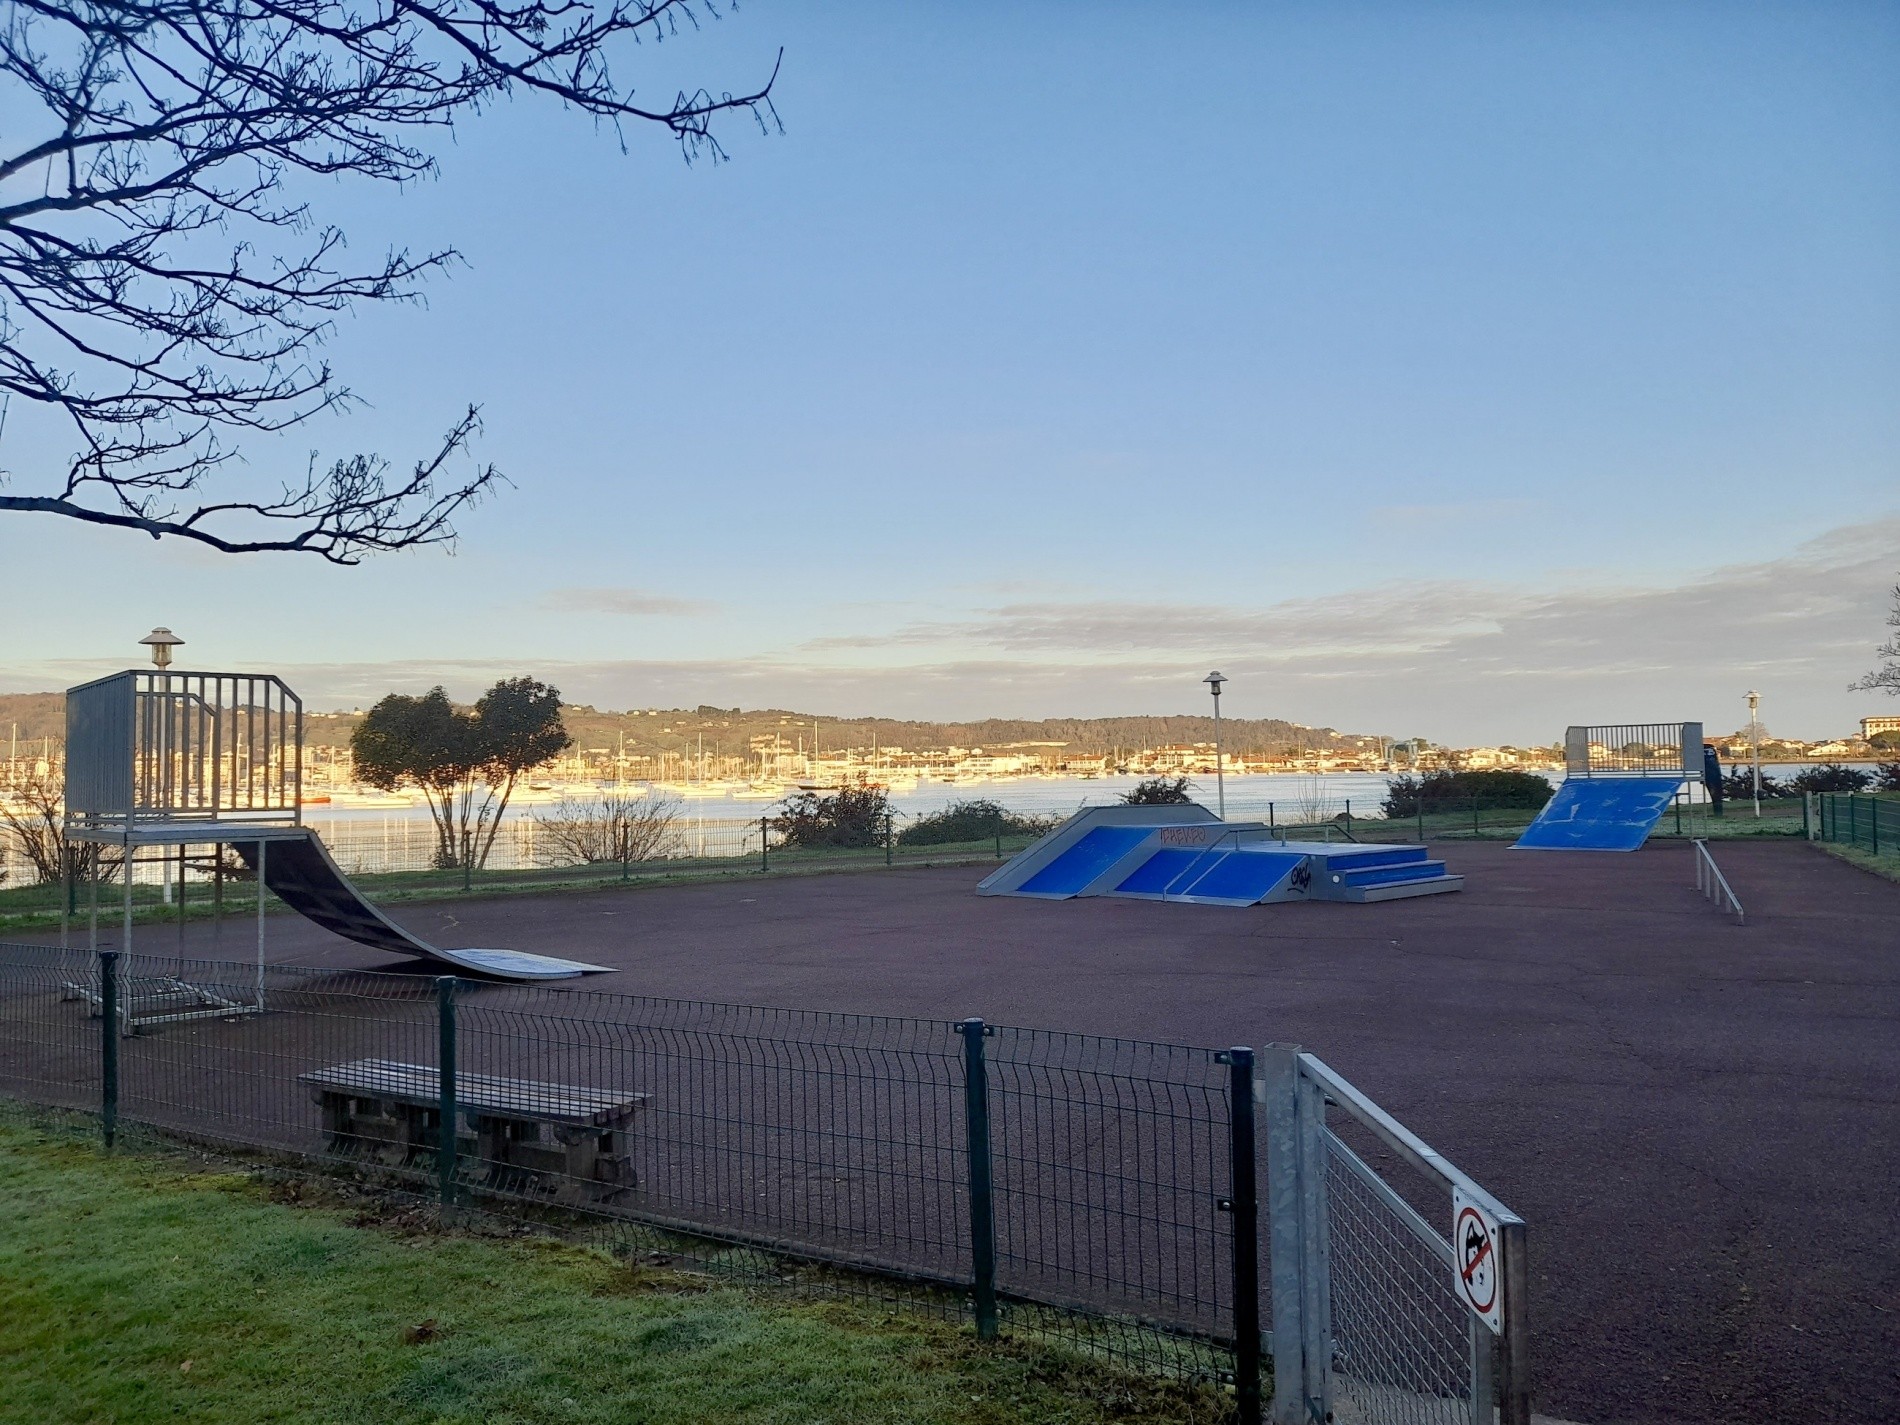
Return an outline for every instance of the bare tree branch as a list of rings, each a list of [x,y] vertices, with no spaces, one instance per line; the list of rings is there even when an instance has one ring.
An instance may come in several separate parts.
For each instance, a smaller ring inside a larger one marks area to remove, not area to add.
[[[395,481],[377,455],[349,455],[271,498],[219,500],[202,493],[206,479],[239,459],[243,437],[280,432],[354,404],[354,394],[318,356],[337,317],[361,303],[414,301],[425,279],[459,258],[452,249],[348,263],[345,236],[287,193],[293,175],[348,175],[402,185],[435,172],[428,136],[511,95],[544,96],[612,127],[624,147],[630,126],[655,125],[673,135],[688,160],[726,156],[713,130],[720,117],[742,112],[770,131],[777,61],[763,84],[743,94],[679,91],[663,103],[640,101],[611,69],[625,46],[670,39],[720,13],[714,0],[11,0],[0,23],[0,71],[14,81],[14,108],[40,117],[11,123],[12,152],[0,151],[0,397],[59,412],[74,433],[75,451],[47,493],[0,493],[0,511],[38,512],[203,543],[226,552],[298,551],[349,564],[371,552],[451,541],[454,515],[500,479],[491,466],[447,477],[444,463],[464,457],[477,425],[472,408],[435,454]]]

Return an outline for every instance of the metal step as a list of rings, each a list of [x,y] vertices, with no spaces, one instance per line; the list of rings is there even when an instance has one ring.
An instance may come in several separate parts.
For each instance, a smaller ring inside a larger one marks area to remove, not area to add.
[[[1458,891],[1462,889],[1464,877],[1460,875],[1442,875],[1401,882],[1391,882],[1370,886],[1349,886],[1344,888],[1343,900],[1356,903],[1369,903]]]

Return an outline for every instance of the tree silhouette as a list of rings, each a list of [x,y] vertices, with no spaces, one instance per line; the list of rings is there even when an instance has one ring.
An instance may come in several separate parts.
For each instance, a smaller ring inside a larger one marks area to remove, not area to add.
[[[1876,656],[1882,660],[1881,664],[1850,687],[1850,691],[1883,689],[1900,696],[1900,632],[1897,632],[1876,650]],[[1893,604],[1886,620],[1889,627],[1900,630],[1900,585],[1896,585],[1892,592]]]
[[[290,549],[349,565],[369,552],[451,541],[454,516],[501,477],[468,457],[479,409],[462,412],[434,451],[399,471],[374,453],[311,463],[295,478],[241,486],[215,499],[206,478],[238,460],[245,438],[284,431],[356,400],[319,354],[335,320],[360,304],[414,300],[423,280],[458,258],[452,249],[351,262],[342,230],[320,221],[298,194],[302,178],[348,176],[401,185],[436,171],[427,140],[508,97],[541,97],[587,115],[619,136],[649,125],[672,133],[688,158],[723,156],[713,124],[736,110],[773,125],[772,75],[748,93],[681,92],[659,104],[638,102],[609,66],[630,44],[671,39],[719,13],[708,0],[14,0],[0,23],[0,72],[10,78],[8,133],[22,136],[0,154],[0,405],[51,411],[71,433],[75,451],[39,494],[14,492],[0,468],[0,511],[44,513],[199,542],[227,552]]]

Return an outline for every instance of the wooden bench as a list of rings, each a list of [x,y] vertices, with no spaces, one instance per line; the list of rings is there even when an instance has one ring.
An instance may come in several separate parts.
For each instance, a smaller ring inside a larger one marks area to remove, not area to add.
[[[456,1074],[457,1151],[462,1173],[478,1185],[511,1192],[534,1192],[566,1201],[600,1202],[631,1190],[637,1183],[629,1145],[630,1123],[649,1095],[479,1074]],[[433,1161],[439,1147],[440,1073],[436,1067],[378,1059],[362,1059],[301,1074],[322,1111],[322,1124],[331,1151],[403,1166]]]

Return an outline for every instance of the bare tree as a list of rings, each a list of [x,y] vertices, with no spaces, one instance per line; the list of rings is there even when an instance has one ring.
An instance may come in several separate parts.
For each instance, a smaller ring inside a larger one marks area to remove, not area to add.
[[[612,862],[628,863],[655,859],[669,853],[675,845],[674,826],[682,805],[676,797],[650,791],[634,794],[614,790],[589,799],[563,797],[545,814],[534,818],[543,845],[538,858],[550,865],[581,865]]]
[[[414,300],[421,281],[458,258],[452,249],[349,262],[343,231],[320,222],[296,193],[301,176],[352,176],[401,185],[436,171],[427,138],[508,97],[539,96],[584,113],[619,136],[651,124],[672,133],[688,157],[722,158],[713,123],[736,110],[773,125],[772,76],[748,93],[681,92],[660,104],[639,103],[609,65],[628,45],[668,39],[719,14],[714,0],[13,0],[0,23],[0,71],[10,78],[8,134],[21,136],[0,152],[0,409],[48,410],[73,433],[74,454],[37,494],[5,491],[10,472],[0,468],[0,511],[40,512],[238,551],[293,550],[348,565],[371,552],[452,540],[454,516],[501,477],[468,457],[479,414],[472,406],[450,425],[438,449],[399,472],[373,453],[311,463],[301,476],[217,499],[206,480],[240,457],[244,438],[284,431],[356,400],[319,354],[336,318],[360,303]]]
[[[1881,665],[1850,686],[1850,691],[1873,690],[1882,689],[1900,696],[1900,584],[1892,590],[1893,605],[1886,619],[1887,625],[1898,631],[1876,650],[1876,656],[1882,660]]]
[[[70,873],[76,880],[85,878],[88,846],[66,838],[61,780],[55,774],[34,772],[13,789],[11,796],[0,795],[0,847],[10,843],[32,868],[38,885],[61,884]],[[117,874],[123,852],[98,847],[100,879],[109,881]]]

